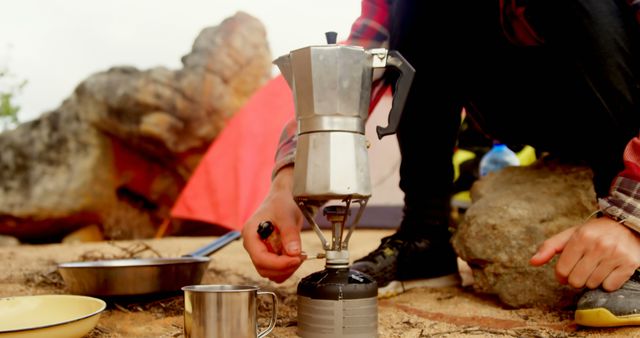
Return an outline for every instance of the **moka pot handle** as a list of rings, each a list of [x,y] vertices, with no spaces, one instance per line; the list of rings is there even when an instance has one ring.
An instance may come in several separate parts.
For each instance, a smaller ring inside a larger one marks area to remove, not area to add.
[[[392,106],[388,116],[388,123],[387,127],[377,126],[376,131],[379,139],[385,136],[396,133],[406,101],[408,95],[410,90],[415,73],[415,69],[409,63],[398,51],[393,50],[389,50],[386,59],[386,67],[390,67],[398,70],[400,74],[394,86]]]

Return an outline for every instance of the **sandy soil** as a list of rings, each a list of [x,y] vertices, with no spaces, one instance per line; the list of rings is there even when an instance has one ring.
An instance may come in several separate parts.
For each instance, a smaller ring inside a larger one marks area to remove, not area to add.
[[[490,297],[473,293],[470,288],[461,286],[432,289],[416,289],[391,298],[379,300],[378,327],[380,337],[630,337],[640,337],[640,328],[589,329],[578,327],[572,321],[572,311],[549,312],[538,309],[507,309]],[[0,259],[3,267],[0,271],[0,297],[56,293],[68,293],[64,283],[57,271],[57,263],[84,259],[112,257],[149,256],[176,257],[193,250],[214,239],[210,237],[185,237],[143,241],[153,250],[146,250],[141,241],[129,241],[74,244],[32,245],[0,247]],[[171,295],[107,300],[108,308],[102,314],[97,326],[87,337],[150,337],[183,337],[183,296],[177,292]],[[258,275],[239,241],[235,241],[211,256],[212,260],[202,284],[252,284],[277,293],[279,301],[277,326],[268,337],[296,337],[296,286],[300,278],[323,268],[324,260],[308,260],[292,278],[281,284],[272,283]],[[352,257],[360,257],[377,246],[380,238],[390,233],[386,230],[361,230],[354,232],[350,245]],[[304,250],[311,254],[320,252],[320,242],[313,232],[304,232],[303,237]],[[267,304],[260,304],[261,325],[268,319]]]

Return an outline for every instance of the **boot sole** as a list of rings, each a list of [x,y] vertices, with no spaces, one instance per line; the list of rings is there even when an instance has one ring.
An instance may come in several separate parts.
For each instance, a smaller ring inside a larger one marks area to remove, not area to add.
[[[392,281],[387,285],[378,289],[378,298],[389,298],[403,293],[411,289],[418,288],[436,288],[461,285],[461,279],[459,274],[452,274],[428,279],[422,279],[402,281]]]
[[[593,327],[610,327],[627,326],[640,325],[640,314],[636,314],[623,316],[616,316],[608,310],[604,308],[596,308],[592,309],[575,310],[575,321],[578,325]]]

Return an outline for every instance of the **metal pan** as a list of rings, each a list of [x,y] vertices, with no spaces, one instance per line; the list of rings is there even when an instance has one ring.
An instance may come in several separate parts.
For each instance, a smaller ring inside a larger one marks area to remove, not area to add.
[[[58,264],[58,269],[69,291],[74,294],[93,296],[118,296],[141,295],[179,291],[183,286],[199,284],[211,260],[207,257],[240,237],[240,231],[231,231],[210,243],[188,254],[175,258],[123,259],[80,262],[70,262]]]

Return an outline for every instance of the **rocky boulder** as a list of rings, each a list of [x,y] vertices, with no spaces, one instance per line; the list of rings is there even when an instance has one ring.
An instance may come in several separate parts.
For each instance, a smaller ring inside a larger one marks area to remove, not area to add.
[[[578,291],[568,286],[562,286],[555,280],[553,268],[556,258],[549,264],[542,267],[532,267],[529,263],[530,258],[545,239],[567,228],[582,222],[597,208],[591,169],[563,164],[552,161],[541,160],[534,164],[524,167],[509,167],[481,178],[471,188],[472,203],[452,239],[453,245],[458,255],[470,265],[474,279],[473,288],[478,292],[496,295],[504,303],[513,307],[561,307],[574,305]]]
[[[265,28],[257,19],[246,13],[239,12],[214,27],[205,28],[195,40],[192,51],[182,58],[183,68],[175,70],[159,67],[147,70],[139,70],[132,67],[117,67],[92,75],[80,83],[70,97],[57,109],[0,135],[0,233],[14,236],[25,240],[52,241],[73,230],[91,224],[99,225],[107,238],[116,239],[151,237],[160,223],[168,219],[171,206],[207,148],[238,109],[270,76],[272,59],[267,41]]]

